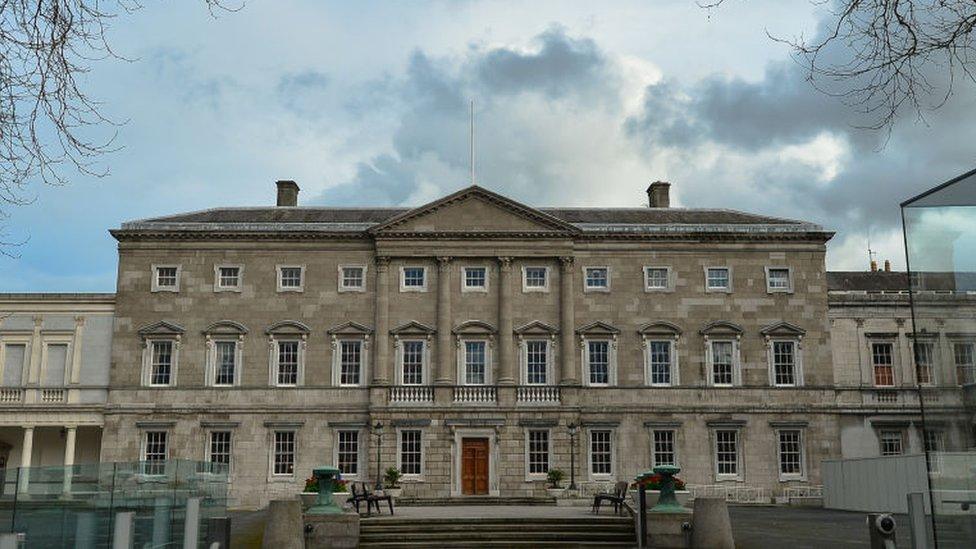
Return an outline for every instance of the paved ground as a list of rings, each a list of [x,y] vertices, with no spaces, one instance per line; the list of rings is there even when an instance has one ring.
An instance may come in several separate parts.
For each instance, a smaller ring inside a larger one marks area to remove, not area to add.
[[[852,549],[869,547],[864,513],[769,506],[729,506],[736,546],[741,549],[818,549],[823,548]],[[587,507],[522,506],[452,506],[448,507],[399,507],[396,517],[498,517],[502,518],[530,516],[557,517],[591,516]],[[232,512],[232,548],[260,548],[265,516],[265,511]],[[896,516],[899,526],[898,547],[910,547],[906,516]],[[602,516],[612,517],[612,512],[604,512]]]

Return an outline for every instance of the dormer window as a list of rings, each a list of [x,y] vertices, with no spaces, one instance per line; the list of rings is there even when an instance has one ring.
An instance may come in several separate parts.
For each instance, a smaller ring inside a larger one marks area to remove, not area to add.
[[[153,265],[152,269],[153,273],[152,286],[151,290],[154,292],[179,292],[179,284],[181,267],[178,265]]]

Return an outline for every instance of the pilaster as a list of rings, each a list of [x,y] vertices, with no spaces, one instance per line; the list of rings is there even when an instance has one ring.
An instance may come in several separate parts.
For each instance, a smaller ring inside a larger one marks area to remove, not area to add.
[[[452,257],[437,257],[438,273],[437,284],[438,288],[437,309],[437,358],[435,384],[440,385],[448,385],[453,384],[453,366],[454,348],[451,336],[452,331],[451,322],[451,275]]]
[[[513,328],[511,295],[512,259],[507,257],[498,257],[499,266],[498,305],[499,316],[498,323],[499,329],[498,348],[498,366],[499,370],[497,378],[499,385],[515,385],[515,369],[512,349],[513,341]]]
[[[575,358],[576,354],[574,332],[575,319],[574,304],[574,258],[570,256],[559,257],[561,266],[560,283],[560,360],[561,367],[560,379],[553,382],[565,385],[579,385]]]
[[[389,257],[376,257],[375,318],[374,351],[373,385],[388,385],[390,380],[389,369]]]

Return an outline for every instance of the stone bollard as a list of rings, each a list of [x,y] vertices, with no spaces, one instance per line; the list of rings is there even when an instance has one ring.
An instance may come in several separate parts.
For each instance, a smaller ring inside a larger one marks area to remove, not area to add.
[[[265,525],[262,545],[262,549],[304,549],[305,545],[304,538],[301,503],[297,498],[286,500],[274,500],[269,503],[267,521]]]
[[[692,549],[734,549],[733,536],[726,501],[722,498],[699,498],[694,499],[694,506],[692,528],[691,545]]]

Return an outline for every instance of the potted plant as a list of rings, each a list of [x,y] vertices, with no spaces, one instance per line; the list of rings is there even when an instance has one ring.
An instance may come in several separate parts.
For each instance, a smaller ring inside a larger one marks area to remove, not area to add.
[[[402,476],[400,471],[394,467],[388,467],[384,473],[384,492],[388,495],[395,497],[399,497],[402,493],[402,489],[398,483]]]
[[[303,509],[306,509],[314,505],[317,499],[319,491],[318,481],[313,475],[305,480],[304,490],[300,494]],[[348,482],[340,478],[336,478],[333,484],[333,499],[340,508],[346,503],[349,497]]]
[[[565,477],[565,473],[561,470],[557,469],[550,469],[547,474],[547,493],[552,497],[558,497],[564,493],[564,488],[560,485]]]
[[[639,488],[642,483],[646,488],[646,504],[648,509],[656,505],[660,495],[660,491],[662,475],[656,473],[643,478],[642,480],[633,482],[630,486],[630,491],[635,507],[639,505]],[[690,500],[691,494],[687,489],[684,481],[676,476],[673,478],[675,485],[675,494],[679,504],[685,507]]]

